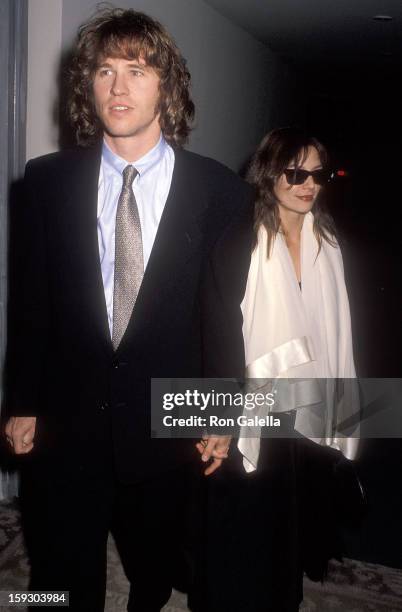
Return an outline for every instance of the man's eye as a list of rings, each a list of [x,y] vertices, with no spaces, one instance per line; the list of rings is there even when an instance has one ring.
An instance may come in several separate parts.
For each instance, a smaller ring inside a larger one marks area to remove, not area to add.
[[[135,69],[131,70],[131,73],[135,76],[143,76],[143,72],[139,70]]]
[[[112,71],[113,70],[104,68],[99,70],[99,75],[102,76],[107,76],[113,73],[112,72]]]

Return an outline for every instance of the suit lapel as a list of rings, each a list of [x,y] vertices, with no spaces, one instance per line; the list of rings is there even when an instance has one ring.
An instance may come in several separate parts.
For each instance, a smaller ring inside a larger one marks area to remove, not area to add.
[[[73,247],[77,260],[78,282],[79,289],[82,295],[83,311],[89,328],[94,327],[95,336],[99,337],[105,349],[109,353],[113,351],[111,343],[100,263],[97,230],[97,210],[99,171],[101,156],[101,144],[92,148],[81,150],[74,160],[74,164],[68,172],[68,181],[66,188],[68,194],[67,201],[67,209],[72,231],[70,238],[74,243]]]
[[[183,265],[200,247],[203,235],[202,229],[203,215],[207,202],[204,191],[204,186],[194,184],[194,177],[185,151],[175,151],[175,163],[170,190],[159,225],[150,257],[132,315],[125,334],[117,351],[123,350],[132,335],[139,327],[152,321],[153,314],[152,310],[156,295],[179,276]]]

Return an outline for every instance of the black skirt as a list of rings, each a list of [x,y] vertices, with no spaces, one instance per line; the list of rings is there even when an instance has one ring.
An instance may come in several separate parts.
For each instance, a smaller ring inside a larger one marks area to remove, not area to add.
[[[304,571],[312,580],[323,580],[330,557],[339,557],[340,548],[334,513],[332,471],[339,453],[320,446],[304,438],[292,439],[262,439],[258,471],[246,475],[242,463],[242,457],[233,442],[229,458],[217,472],[206,480],[206,517],[202,551],[199,559],[197,577],[197,602],[204,611],[214,612],[296,612],[303,597],[302,583]],[[289,427],[293,428],[293,417],[289,414]]]

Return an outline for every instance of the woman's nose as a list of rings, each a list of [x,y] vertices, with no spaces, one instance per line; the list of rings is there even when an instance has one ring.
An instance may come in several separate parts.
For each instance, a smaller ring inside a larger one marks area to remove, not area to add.
[[[311,174],[310,173],[303,184],[303,186],[312,187],[316,186],[313,178]]]

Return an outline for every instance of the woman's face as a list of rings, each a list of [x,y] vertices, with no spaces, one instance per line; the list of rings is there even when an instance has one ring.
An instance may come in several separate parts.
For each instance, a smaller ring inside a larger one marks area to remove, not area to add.
[[[284,172],[277,180],[274,190],[278,203],[279,208],[304,215],[311,210],[315,200],[322,187],[316,183],[310,174],[303,183],[294,185],[289,183],[285,173]],[[321,170],[322,166],[317,149],[313,147],[309,147],[307,156],[304,162],[299,168],[307,171]],[[290,169],[295,168],[295,163],[291,162],[288,167]],[[289,180],[293,180],[290,175]]]

